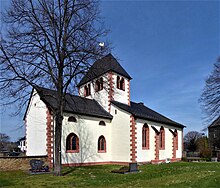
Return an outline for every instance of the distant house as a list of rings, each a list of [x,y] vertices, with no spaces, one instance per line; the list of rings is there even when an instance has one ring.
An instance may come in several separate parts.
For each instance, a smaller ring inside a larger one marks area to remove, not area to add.
[[[126,164],[132,162],[136,162],[143,163],[150,162],[154,163],[165,162],[166,160],[175,161],[181,160],[182,156],[183,137],[183,125],[174,121],[147,107],[142,103],[138,103],[130,101],[130,82],[131,78],[128,74],[113,56],[110,54],[99,60],[96,61],[78,85],[79,96],[67,94],[65,100],[64,115],[62,129],[62,141],[61,143],[62,165],[76,165],[81,164],[85,165],[94,164]],[[30,156],[47,155],[51,164],[54,164],[54,111],[57,107],[56,96],[56,91],[40,87],[36,87],[33,91],[24,118],[26,125],[26,146],[27,148],[26,155]]]
[[[211,150],[215,152],[216,151],[220,151],[220,116],[215,120],[214,120],[210,126],[208,128],[209,141]]]
[[[19,144],[18,148],[19,148],[21,152],[25,152],[26,150],[26,136],[23,137],[19,139]]]

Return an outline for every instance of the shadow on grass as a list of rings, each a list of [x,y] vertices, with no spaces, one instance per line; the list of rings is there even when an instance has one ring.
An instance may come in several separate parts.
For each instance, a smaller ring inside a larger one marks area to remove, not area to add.
[[[76,167],[70,167],[66,168],[62,174],[64,176],[70,174],[75,171],[76,171]]]

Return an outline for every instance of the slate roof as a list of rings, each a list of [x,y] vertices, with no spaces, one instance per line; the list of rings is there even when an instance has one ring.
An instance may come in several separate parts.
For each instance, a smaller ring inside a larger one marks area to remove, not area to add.
[[[82,97],[69,94],[66,94],[65,101],[65,105],[64,112],[75,113],[75,114],[86,115],[96,117],[98,117],[110,119],[114,118],[111,115],[111,114],[104,110],[105,109],[101,106],[99,104],[96,100],[89,99]],[[57,107],[57,96],[56,91],[45,88],[40,87],[36,87],[36,89],[42,101],[49,107],[53,109],[56,109]]]
[[[84,77],[82,79],[78,85],[78,87],[88,82],[89,81],[93,80],[95,78],[99,77],[99,76],[104,74],[107,72],[112,71],[120,75],[121,75],[130,80],[131,79],[133,79],[130,76],[118,62],[113,56],[112,54],[109,54],[107,55],[101,59],[96,61],[91,67]]]
[[[113,104],[122,109],[130,113],[136,117],[137,118],[149,120],[160,123],[162,123],[170,125],[181,128],[184,128],[185,126],[174,121],[160,114],[149,108],[145,106],[141,103],[136,103],[131,101],[130,106],[116,101],[111,101],[112,103]]]
[[[220,127],[220,116],[216,119],[215,119],[209,127],[209,128],[216,127]]]

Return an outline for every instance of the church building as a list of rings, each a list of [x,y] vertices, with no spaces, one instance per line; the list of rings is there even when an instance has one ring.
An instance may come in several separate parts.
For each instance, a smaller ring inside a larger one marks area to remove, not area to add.
[[[130,85],[131,77],[111,54],[107,55],[93,64],[87,73],[78,84],[79,96],[67,94],[65,99],[64,116],[62,128],[62,140],[61,144],[62,164],[67,166],[76,165],[107,164],[127,164],[132,162],[143,163],[156,163],[181,160],[183,147],[183,131],[184,125],[178,123],[170,119],[147,107],[142,103],[134,102],[130,100]],[[26,125],[26,156],[38,156],[47,155],[51,165],[53,164],[54,156],[54,132],[55,118],[52,110],[57,108],[56,95],[55,91],[45,88],[37,87],[32,93],[24,118]]]

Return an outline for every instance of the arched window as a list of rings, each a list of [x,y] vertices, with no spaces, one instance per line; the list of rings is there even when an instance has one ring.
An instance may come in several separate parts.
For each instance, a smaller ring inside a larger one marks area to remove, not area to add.
[[[95,85],[95,91],[97,92],[103,89],[103,78],[102,77],[98,80],[96,80]]]
[[[162,125],[160,129],[159,139],[159,143],[160,149],[165,149],[165,133],[164,128]]]
[[[91,95],[91,87],[89,83],[88,86],[87,94],[89,94],[87,96]]]
[[[117,76],[117,88],[120,89],[120,78],[121,77]]]
[[[149,149],[149,139],[150,141],[149,136],[149,128],[147,124],[146,123],[143,125],[142,132],[142,149]]]
[[[124,78],[121,78],[120,83],[120,88],[121,90],[125,90],[125,83]]]
[[[100,125],[105,126],[106,125],[104,121],[100,121],[99,124]]]
[[[174,134],[175,140],[176,150],[178,150],[178,133],[176,129],[175,128]]]
[[[88,96],[87,95],[87,86],[84,86],[84,97]]]
[[[98,152],[101,153],[105,153],[106,151],[106,141],[104,136],[100,136],[98,140]]]
[[[116,87],[121,90],[124,90],[125,92],[125,81],[123,77],[121,79],[118,75],[117,77],[117,83]]]
[[[68,122],[77,122],[76,118],[74,116],[70,116],[68,119]]]
[[[103,88],[103,78],[101,76],[100,81],[100,90],[104,89]]]
[[[98,80],[96,80],[95,85],[95,90],[96,92],[100,90],[100,84]]]
[[[91,95],[91,88],[89,83],[88,86],[84,86],[84,95],[85,97]]]
[[[67,136],[66,143],[66,152],[78,153],[79,151],[79,139],[77,135],[73,133],[71,133]]]

